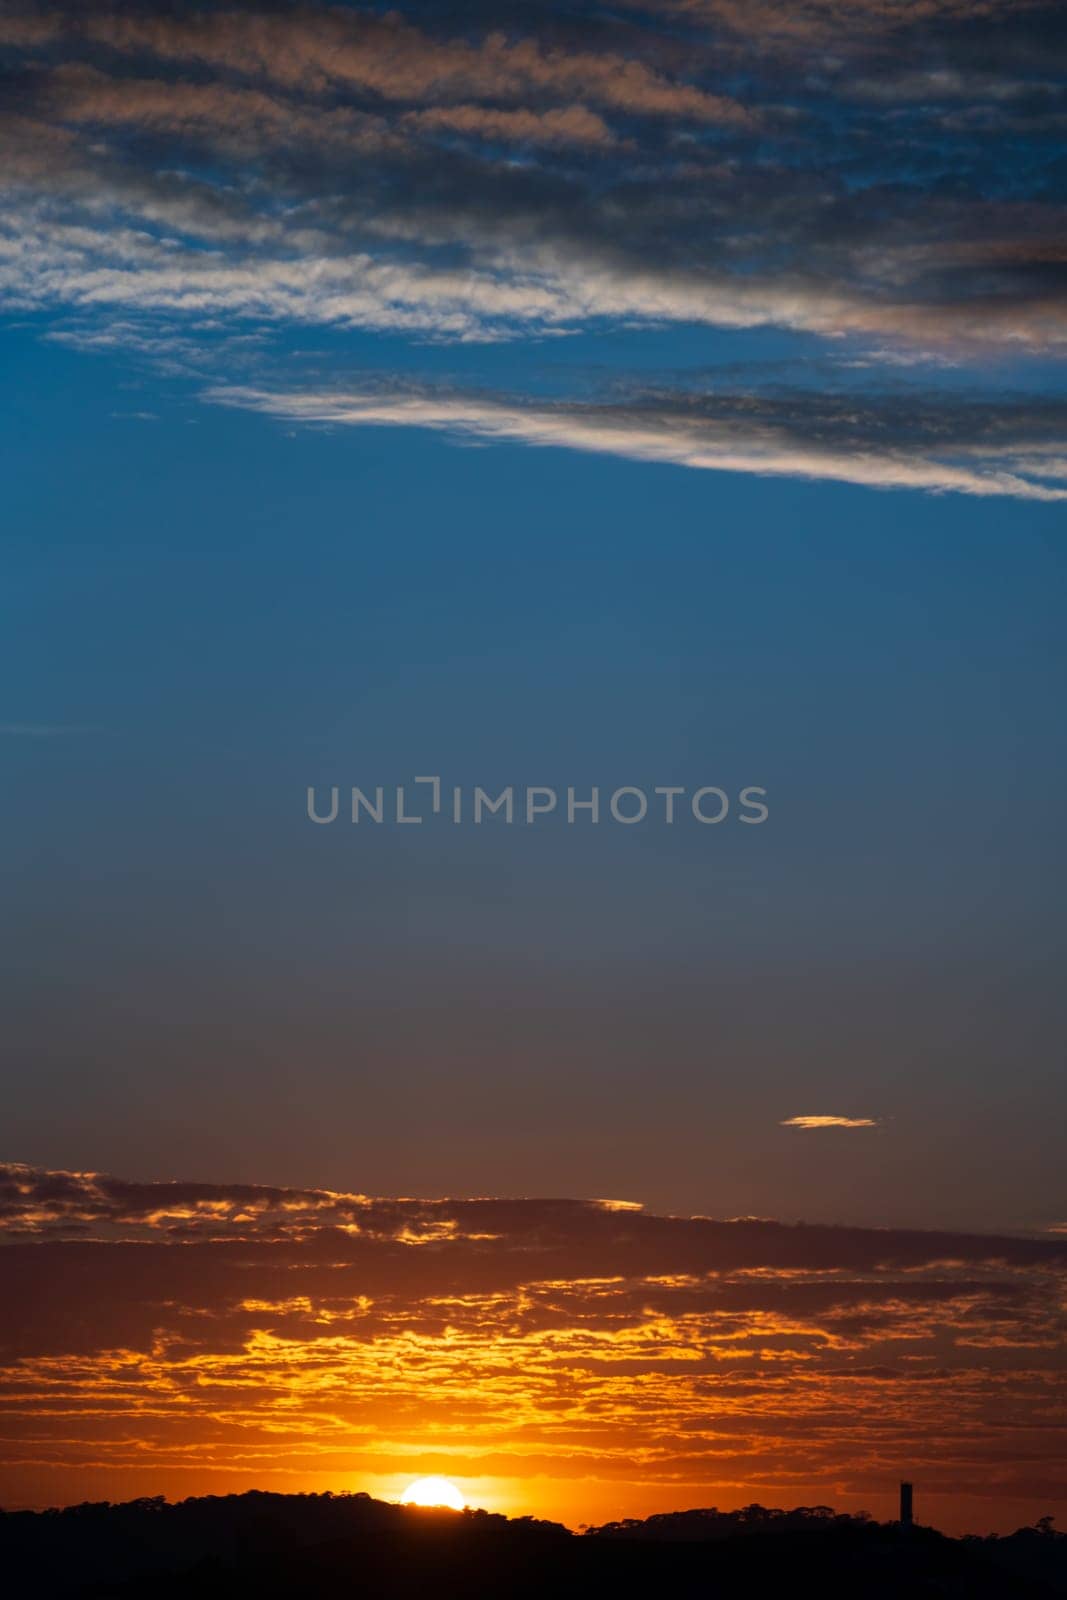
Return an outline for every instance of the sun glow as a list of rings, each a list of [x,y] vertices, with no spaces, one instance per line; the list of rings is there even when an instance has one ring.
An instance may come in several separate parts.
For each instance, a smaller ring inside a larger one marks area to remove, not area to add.
[[[401,1504],[428,1507],[442,1507],[457,1511],[464,1510],[466,1503],[464,1498],[455,1485],[442,1477],[433,1476],[414,1481],[404,1492],[401,1498]]]

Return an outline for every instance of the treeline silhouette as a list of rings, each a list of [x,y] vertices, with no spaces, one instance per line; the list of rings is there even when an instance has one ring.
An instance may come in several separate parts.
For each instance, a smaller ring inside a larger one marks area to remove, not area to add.
[[[58,1510],[0,1513],[0,1585],[12,1596],[68,1600],[319,1600],[401,1600],[416,1596],[456,1600],[530,1600],[544,1596],[724,1598],[817,1592],[823,1600],[937,1596],[973,1600],[1067,1595],[1067,1536],[1056,1533],[1049,1518],[1006,1537],[951,1539],[929,1528],[906,1528],[819,1507],[781,1511],[754,1505],[737,1511],[693,1510],[622,1521],[574,1534],[556,1523],[471,1511],[459,1513],[398,1506],[358,1494],[250,1494],[196,1498],[171,1505],[160,1496],[121,1504],[89,1503]]]

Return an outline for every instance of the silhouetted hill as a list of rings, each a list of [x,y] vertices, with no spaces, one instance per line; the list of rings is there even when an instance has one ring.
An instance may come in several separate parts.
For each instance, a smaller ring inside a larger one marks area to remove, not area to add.
[[[447,1596],[449,1600],[529,1600],[542,1596],[736,1597],[814,1591],[830,1599],[947,1596],[965,1600],[1009,1600],[1067,1594],[1067,1539],[1046,1523],[1005,1538],[952,1540],[929,1529],[906,1530],[818,1507],[776,1512],[756,1505],[737,1512],[689,1511],[606,1525],[576,1536],[557,1524],[475,1512],[455,1513],[394,1506],[362,1495],[282,1495],[254,1492],[239,1496],[191,1499],[172,1506],[161,1499],[0,1514],[0,1581],[13,1595],[86,1600],[246,1600],[405,1599],[409,1596]]]

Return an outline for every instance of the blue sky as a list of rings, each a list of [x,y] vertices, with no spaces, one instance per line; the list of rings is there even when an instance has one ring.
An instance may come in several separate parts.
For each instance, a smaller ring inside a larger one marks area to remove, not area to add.
[[[9,510],[6,640],[9,726],[62,731],[6,735],[13,1097],[9,1136],[56,1163],[143,1167],[368,1173],[368,1188],[455,1189],[631,1189],[678,1207],[860,1213],[895,1220],[1055,1221],[1060,829],[1063,563],[1055,508],[710,474],[521,446],[471,449],[404,429],[297,431],[242,412],[202,409],[139,376],[156,418],[133,418],[124,361],[54,348],[16,330],[13,433],[20,440]],[[424,771],[461,785],[765,784],[772,816],[764,829],[622,828],[313,830],[303,815],[306,785],[401,783]],[[864,1149],[802,1152],[780,1118],[822,1110],[885,1119]],[[946,1162],[963,1192],[944,1193]]]
[[[85,18],[31,11],[7,27],[21,54],[0,103],[13,143],[3,293],[4,697],[8,1155],[44,1165],[339,1185],[386,1193],[621,1193],[668,1209],[1027,1229],[1063,1221],[1057,1130],[1062,1125],[1063,423],[1056,265],[1059,95],[1046,13],[971,19],[947,3],[919,40],[870,5],[833,40],[834,7],[811,4],[801,41],[666,7],[624,18],[516,8],[498,45],[473,16],[462,38],[426,6],[391,24],[368,12],[282,8],[258,32],[207,6],[182,29],[150,6]],[[458,784],[766,786],[766,827],[313,828],[305,816],[306,786],[399,784],[427,771]],[[826,1134],[782,1129],[785,1117],[830,1112],[879,1124]]]

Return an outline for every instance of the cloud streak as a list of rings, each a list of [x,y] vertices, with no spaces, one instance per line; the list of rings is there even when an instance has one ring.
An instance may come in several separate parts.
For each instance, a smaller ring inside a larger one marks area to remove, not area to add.
[[[208,11],[191,18],[105,14],[90,19],[84,29],[89,40],[128,55],[146,54],[163,61],[191,62],[268,79],[283,85],[317,91],[336,85],[360,88],[389,101],[461,102],[471,97],[517,101],[542,94],[569,100],[580,95],[598,104],[638,115],[689,118],[701,122],[749,125],[753,115],[732,99],[665,76],[642,61],[608,50],[552,49],[535,38],[514,39],[495,29],[477,41],[435,37],[404,21],[395,11],[380,18],[368,12],[319,7],[278,14],[262,13],[252,28],[241,14]]]
[[[780,1126],[812,1131],[826,1129],[864,1129],[879,1126],[877,1119],[863,1118],[854,1118],[831,1115],[800,1115],[781,1120]]]
[[[700,469],[829,480],[880,488],[898,488],[1051,501],[1067,498],[1067,490],[1057,484],[1067,452],[1067,409],[1056,403],[966,405],[946,398],[827,396],[651,391],[618,402],[538,402],[433,392],[273,392],[251,388],[217,387],[207,397],[221,404],[253,410],[290,422],[351,427],[380,426],[413,427],[494,442],[565,448]]]

